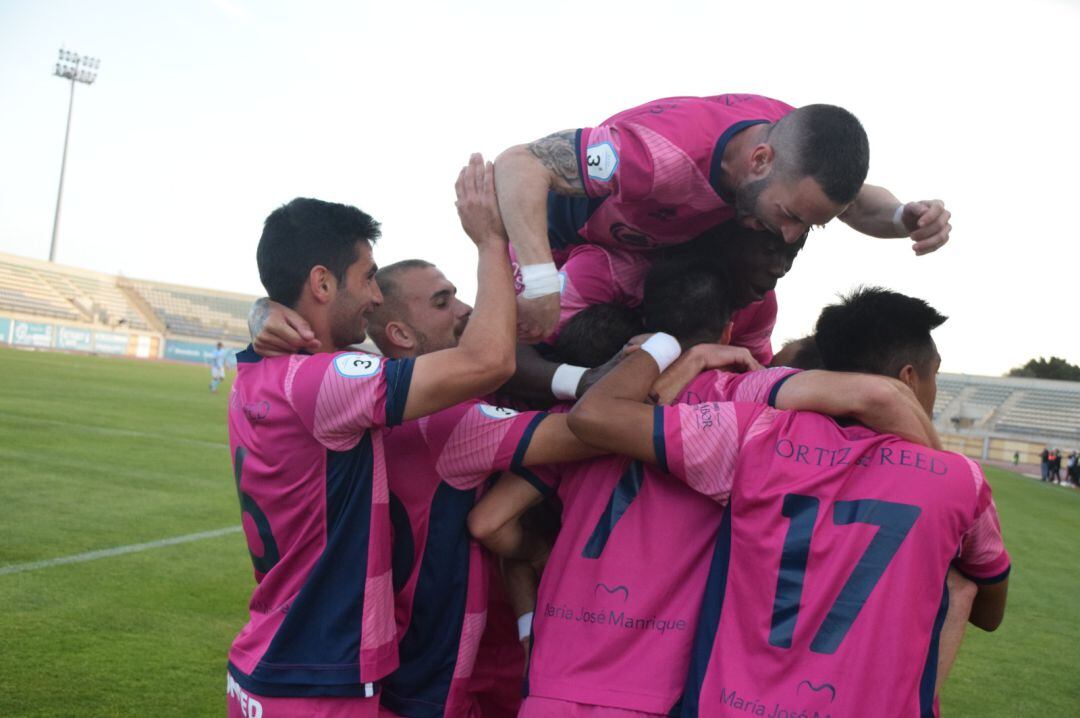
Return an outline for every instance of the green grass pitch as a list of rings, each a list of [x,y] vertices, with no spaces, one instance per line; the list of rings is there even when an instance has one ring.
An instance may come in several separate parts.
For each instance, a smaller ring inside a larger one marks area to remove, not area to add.
[[[209,371],[202,367],[1,349],[0,359],[0,572],[4,567],[238,526],[239,514],[228,458],[225,423],[228,384],[216,396],[208,393]],[[0,716],[219,716],[224,714],[225,658],[229,642],[243,624],[253,578],[241,534],[229,534],[127,554],[0,575]],[[1014,566],[1009,606],[1003,627],[991,635],[971,627],[942,699],[942,714],[957,716],[1067,716],[1080,712],[1078,597],[1080,582],[1075,546],[1080,539],[1080,494],[989,469]]]

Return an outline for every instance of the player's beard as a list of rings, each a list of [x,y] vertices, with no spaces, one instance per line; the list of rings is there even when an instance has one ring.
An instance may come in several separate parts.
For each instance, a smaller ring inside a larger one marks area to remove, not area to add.
[[[741,224],[743,220],[749,217],[755,217],[759,197],[770,181],[769,176],[755,181],[748,182],[736,189],[735,198],[735,204],[736,218]]]

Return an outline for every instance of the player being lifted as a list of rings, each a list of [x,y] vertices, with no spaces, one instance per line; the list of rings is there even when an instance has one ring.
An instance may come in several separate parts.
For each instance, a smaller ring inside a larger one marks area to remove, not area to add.
[[[355,207],[298,198],[268,216],[257,252],[260,276],[270,298],[297,311],[313,329],[317,353],[264,359],[250,348],[241,353],[229,411],[230,442],[245,531],[257,581],[250,604],[250,619],[229,650],[229,716],[274,715],[283,716],[378,715],[377,682],[398,666],[390,548],[391,526],[382,429],[425,416],[494,390],[513,373],[514,307],[506,238],[495,222],[491,167],[475,154],[457,181],[458,209],[462,224],[478,249],[478,293],[474,317],[456,346],[413,358],[389,359],[344,349],[364,338],[368,315],[381,302],[371,245],[379,235],[378,223]]]
[[[867,136],[858,120],[844,109],[824,104],[798,108],[758,95],[730,94],[707,97],[674,97],[655,101],[619,113],[595,127],[567,130],[504,151],[496,161],[498,200],[525,286],[519,300],[519,336],[535,342],[550,334],[559,319],[558,270],[572,246],[591,242],[623,251],[641,251],[686,241],[732,218],[751,228],[770,231],[793,243],[810,229],[837,216],[858,231],[877,237],[912,237],[916,253],[932,252],[949,240],[949,214],[939,200],[901,203],[886,189],[864,184],[870,158]]]
[[[961,455],[927,449],[897,438],[814,414],[736,403],[717,402],[656,408],[643,402],[659,372],[680,351],[673,338],[658,334],[589,391],[571,413],[571,428],[585,441],[661,467],[719,505],[724,517],[715,545],[681,716],[740,716],[763,711],[765,715],[899,716],[936,715],[935,676],[939,633],[947,611],[946,575],[951,563],[979,584],[970,621],[993,631],[1003,618],[1009,565],[989,487],[978,465]],[[824,311],[817,326],[817,344],[826,367],[895,376],[910,386],[928,416],[932,410],[940,358],[929,332],[946,319],[919,299],[869,288]]]

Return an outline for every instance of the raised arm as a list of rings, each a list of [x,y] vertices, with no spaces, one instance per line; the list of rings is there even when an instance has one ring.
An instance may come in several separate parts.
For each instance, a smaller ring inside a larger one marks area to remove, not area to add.
[[[951,215],[941,200],[922,200],[903,204],[886,188],[864,184],[853,203],[839,218],[860,233],[881,238],[910,237],[914,243],[913,248],[916,254],[921,255],[935,251],[948,242],[951,229],[950,221]]]
[[[558,279],[548,241],[547,200],[549,190],[568,195],[585,195],[585,186],[579,170],[575,140],[576,130],[564,130],[525,145],[517,145],[506,150],[496,159],[495,172],[499,205],[510,241],[522,270],[525,289],[519,301],[520,332],[523,340],[535,342],[550,334],[557,324],[559,313]]]
[[[493,168],[489,162],[486,166],[480,154],[474,154],[456,182],[458,212],[464,229],[476,245],[478,252],[478,288],[475,308],[457,347],[426,354],[416,359],[404,412],[404,420],[420,417],[496,390],[514,373],[515,317],[514,293],[506,238],[495,198]]]

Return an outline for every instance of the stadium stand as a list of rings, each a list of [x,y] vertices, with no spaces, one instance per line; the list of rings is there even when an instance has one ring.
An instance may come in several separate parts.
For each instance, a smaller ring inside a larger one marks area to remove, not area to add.
[[[953,445],[948,447],[984,458],[1010,461],[1014,452],[1020,452],[1025,463],[1037,463],[1037,455],[1043,446],[1072,447],[1080,445],[1080,383],[1072,382],[1012,377],[985,377],[950,374],[940,374],[938,380],[939,389],[934,412],[935,425],[942,434],[952,433]],[[968,447],[973,444],[981,446],[981,452],[974,452]]]
[[[164,284],[132,280],[129,284],[145,301],[162,323],[166,332],[187,336],[243,343],[248,341],[246,317],[254,298],[249,296],[233,295]]]
[[[203,361],[216,342],[242,347],[248,340],[246,317],[254,296],[126,278],[0,253],[0,341],[26,346],[169,358],[192,361]],[[42,320],[56,323],[42,326]],[[130,341],[124,345],[125,334]]]

